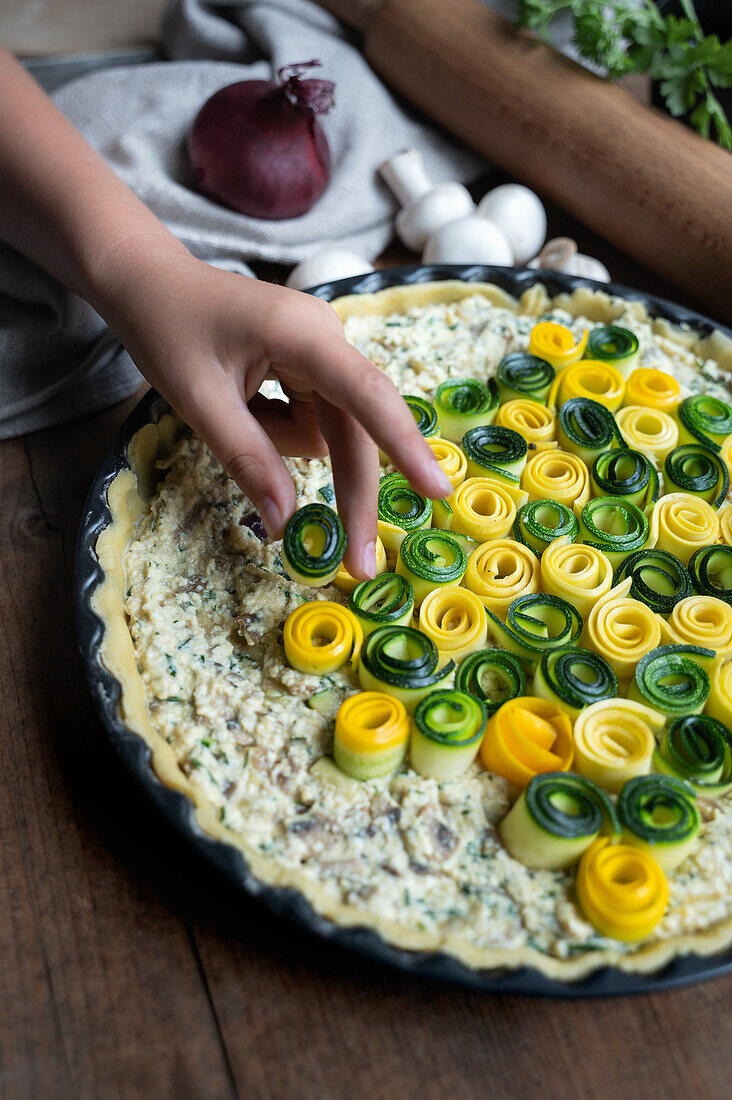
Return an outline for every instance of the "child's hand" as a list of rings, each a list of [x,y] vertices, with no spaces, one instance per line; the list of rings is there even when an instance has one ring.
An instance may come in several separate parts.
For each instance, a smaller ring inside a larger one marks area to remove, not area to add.
[[[350,538],[346,566],[358,578],[375,575],[376,502],[379,474],[376,441],[422,494],[443,498],[452,490],[393,384],[345,340],[339,318],[328,304],[311,296],[216,269],[177,249],[165,261],[151,260],[150,271],[136,261],[134,279],[123,278],[107,311],[141,371],[206,442],[257,508],[270,535],[277,538],[297,505],[294,485],[280,454],[319,458],[330,450],[338,507]],[[276,377],[290,397],[290,403],[262,398],[258,391],[265,377]]]

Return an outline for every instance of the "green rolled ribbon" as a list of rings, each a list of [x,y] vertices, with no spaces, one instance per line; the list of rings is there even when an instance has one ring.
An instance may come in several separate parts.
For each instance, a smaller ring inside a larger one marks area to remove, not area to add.
[[[468,655],[459,666],[455,678],[455,685],[461,691],[476,697],[485,704],[488,716],[492,715],[506,701],[526,694],[526,676],[518,659],[511,651],[500,649],[484,649]]]
[[[438,669],[439,655],[436,645],[427,635],[411,626],[379,626],[366,638],[362,647],[358,673],[360,685],[363,690],[384,691],[399,698],[411,712],[422,697],[448,679],[454,671],[454,662],[450,660]]]
[[[557,436],[561,448],[578,456],[590,467],[597,456],[603,452],[612,448],[624,446],[624,442],[616,424],[613,414],[602,404],[588,398],[576,397],[564,402],[558,411]]]
[[[692,594],[692,582],[686,566],[674,555],[669,552],[656,549],[643,549],[630,554],[621,564],[614,574],[614,587],[628,577],[633,578],[628,596],[640,601],[661,616],[668,616],[678,602]]]
[[[472,429],[466,432],[462,439],[462,448],[468,461],[468,477],[487,477],[517,486],[528,455],[528,443],[517,431],[498,425],[484,425]]]
[[[726,498],[729,490],[730,480],[727,465],[714,448],[704,443],[695,442],[677,447],[667,455],[664,464],[664,474],[667,493],[676,490],[700,496],[715,508],[719,508]]]
[[[676,718],[664,733],[660,743],[654,754],[654,764],[658,770],[690,782],[700,795],[710,798],[720,797],[732,790],[732,732],[721,722],[707,715],[690,715]]]
[[[607,325],[598,327],[590,331],[586,347],[585,358],[599,360],[612,364],[626,378],[635,365],[638,357],[639,345],[638,339],[633,332],[621,326],[615,325]]]
[[[439,386],[435,395],[434,402],[441,436],[458,445],[466,432],[475,427],[493,423],[499,404],[498,391],[495,379],[490,379],[486,384],[477,379],[449,379]]]
[[[705,394],[698,394],[686,398],[680,402],[676,413],[679,424],[679,440],[681,444],[698,442],[709,445],[715,452],[719,451],[726,437],[732,433],[732,407],[721,399]]]
[[[698,549],[691,557],[688,567],[692,586],[698,594],[712,596],[732,605],[732,545],[712,545]]]
[[[700,824],[700,820],[695,801],[695,788],[688,782],[666,774],[651,774],[633,777],[625,783],[618,797],[617,812],[626,842],[645,850],[653,856],[664,870],[672,870],[688,856],[695,844]]]
[[[605,553],[616,570],[628,555],[643,548],[649,537],[649,522],[645,514],[635,505],[621,498],[606,496],[593,498],[583,508],[580,517],[580,541],[595,547]]]
[[[410,764],[421,776],[442,780],[452,778],[464,772],[474,761],[484,732],[487,719],[486,706],[476,697],[456,689],[442,689],[431,692],[420,701],[415,708],[410,746]]]
[[[705,648],[688,645],[663,645],[653,649],[640,659],[628,691],[628,697],[651,707],[668,717],[686,714],[699,713],[705,705],[711,688],[709,676],[700,662],[714,661],[714,652]]]
[[[500,403],[519,398],[528,398],[545,405],[548,394],[555,377],[555,371],[552,365],[545,360],[525,352],[515,352],[505,356],[499,363],[496,374]]]
[[[591,477],[594,495],[620,497],[643,508],[655,502],[659,494],[659,481],[657,472],[653,464],[644,453],[625,447],[620,447],[601,453],[593,462]]]
[[[536,663],[546,651],[574,645],[580,637],[583,626],[582,617],[572,605],[559,597],[544,593],[535,593],[518,596],[509,607],[505,624],[489,609],[487,615],[489,632],[498,644],[532,664]]]
[[[467,553],[460,541],[447,532],[434,529],[424,529],[411,532],[406,536],[400,547],[396,568],[397,573],[409,579],[413,587],[417,604],[421,603],[425,596],[436,587],[459,582],[465,572],[467,565]]]
[[[347,538],[341,520],[331,508],[324,504],[313,503],[298,509],[289,520],[285,529],[282,546],[282,562],[287,573],[296,582],[313,587],[320,587],[330,582],[337,574],[347,546]]]
[[[412,395],[405,395],[403,399],[412,413],[420,433],[427,438],[438,435],[439,431],[436,408],[423,397]]]
[[[577,646],[571,646],[564,648],[543,653],[535,673],[532,694],[550,700],[569,712],[574,719],[583,708],[601,700],[613,698],[618,694],[618,682],[614,671],[601,655]]]
[[[537,499],[526,503],[518,509],[512,530],[512,535],[515,540],[530,548],[539,558],[550,542],[559,537],[568,537],[572,542],[576,541],[579,531],[579,521],[572,511],[564,504],[548,499]]]
[[[365,635],[369,634],[379,626],[388,625],[407,625],[411,622],[415,601],[414,590],[409,578],[393,573],[384,573],[372,579],[364,581],[357,585],[349,598],[349,608],[360,621]]]
[[[410,484],[406,477],[400,473],[392,473],[382,477],[380,481],[377,504],[379,520],[408,532],[420,528],[429,526],[432,514],[432,501],[420,495]]]

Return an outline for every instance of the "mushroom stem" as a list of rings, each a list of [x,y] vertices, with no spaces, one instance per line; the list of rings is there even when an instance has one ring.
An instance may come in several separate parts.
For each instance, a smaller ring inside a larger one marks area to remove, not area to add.
[[[415,149],[408,149],[397,154],[380,165],[378,170],[385,181],[394,194],[401,206],[406,206],[411,203],[418,201],[422,196],[430,192],[433,186],[428,177],[425,170],[421,153]]]

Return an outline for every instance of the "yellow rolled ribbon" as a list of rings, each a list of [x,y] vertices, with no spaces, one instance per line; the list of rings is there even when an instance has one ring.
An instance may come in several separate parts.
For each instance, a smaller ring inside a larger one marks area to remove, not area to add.
[[[539,561],[531,549],[510,538],[492,540],[479,545],[469,556],[463,583],[471,592],[475,593],[486,607],[500,617],[505,617],[511,602],[518,596],[539,591]]]
[[[480,543],[495,538],[503,538],[511,531],[517,508],[528,500],[526,493],[487,478],[467,478],[448,499],[453,510],[452,531],[465,535]]]
[[[720,521],[713,507],[700,497],[682,492],[674,492],[661,497],[653,507],[648,546],[671,552],[686,565],[697,549],[718,542],[720,537]]]
[[[626,443],[630,448],[641,452],[660,464],[665,458],[678,444],[679,431],[677,422],[666,411],[640,406],[627,405],[619,410],[616,417],[616,423]]]
[[[641,657],[661,643],[661,620],[647,605],[627,596],[633,580],[629,577],[614,588],[596,603],[585,623],[582,639],[582,645],[604,657],[614,670],[619,680],[630,680]]]
[[[611,844],[607,837],[599,837],[583,854],[576,874],[576,890],[578,902],[586,918],[601,935],[625,942],[635,942],[648,936],[662,919],[668,900],[668,884],[664,872],[654,858],[638,848],[623,844]]]
[[[352,593],[360,582],[349,573],[342,564],[332,583],[340,590],[348,594]],[[376,575],[384,574],[388,568],[385,548],[381,539],[377,535],[375,546],[376,568]]]
[[[528,398],[519,398],[511,400],[500,406],[495,420],[496,424],[518,432],[527,441],[530,450],[539,451],[556,449],[558,445],[555,439],[556,423],[554,413],[548,407]]]
[[[719,659],[732,655],[732,606],[715,597],[704,595],[693,595],[680,600],[674,607],[667,621],[660,620],[663,641],[667,644],[680,644],[698,646],[715,651]]]
[[[590,492],[590,475],[587,467],[581,458],[566,451],[554,450],[538,452],[530,458],[522,474],[521,486],[528,494],[529,500],[542,499],[552,499],[580,511],[589,500]]]
[[[539,322],[533,328],[530,335],[529,353],[543,359],[548,362],[558,371],[579,360],[584,353],[589,333],[585,330],[580,340],[576,341],[572,332],[564,326],[554,322]]]
[[[535,774],[555,771],[568,771],[573,758],[572,723],[568,715],[548,700],[532,696],[523,696],[506,701],[489,719],[480,750],[482,760],[488,770],[504,777],[524,788]]]
[[[573,364],[557,375],[547,399],[547,404],[551,407],[559,407],[570,399],[580,397],[590,399],[603,404],[613,413],[620,408],[625,391],[626,383],[619,371],[609,363],[598,360],[585,359]]]
[[[619,698],[599,701],[585,708],[575,721],[573,733],[574,747],[574,770],[613,793],[618,793],[627,780],[637,775],[647,774],[651,767],[657,737],[664,729],[665,719],[662,714],[641,703],[626,699]]]
[[[438,464],[450,481],[454,491],[463,483],[467,475],[467,459],[460,447],[456,444],[440,437],[434,437],[426,441],[433,452]]]
[[[485,608],[478,596],[465,588],[446,586],[430,592],[422,603],[419,615],[419,629],[435,643],[441,656],[458,662],[470,653],[485,647],[487,639],[487,618]]]
[[[632,371],[627,380],[623,404],[627,406],[641,406],[670,413],[674,411],[681,399],[681,390],[678,381],[671,375],[664,371],[645,367],[639,367]]]
[[[545,592],[558,596],[568,601],[578,610],[585,622],[596,602],[610,591],[613,581],[613,568],[611,562],[603,552],[595,547],[572,542],[565,536],[552,541],[542,555],[540,566],[542,587]]]
[[[710,679],[711,690],[704,711],[709,716],[716,719],[732,730],[732,660],[721,658],[715,663]]]
[[[732,478],[732,435],[728,435],[721,445],[720,455],[727,467],[731,480]]]
[[[356,668],[363,639],[361,624],[348,608],[334,602],[313,600],[299,606],[288,617],[284,625],[283,638],[286,657],[291,667],[305,674],[325,674],[337,671],[350,661],[352,668]]]
[[[350,696],[341,704],[336,717],[334,743],[334,757],[340,769],[352,778],[364,780],[387,774],[400,765],[405,757],[411,725],[406,708],[399,699],[381,692],[366,691]]]
[[[717,514],[720,527],[720,533],[721,541],[728,545],[732,545],[732,503],[727,503],[722,506]]]

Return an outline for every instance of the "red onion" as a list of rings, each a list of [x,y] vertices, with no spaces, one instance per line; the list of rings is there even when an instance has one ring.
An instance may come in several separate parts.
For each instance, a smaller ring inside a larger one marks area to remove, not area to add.
[[[279,69],[277,83],[260,80],[238,82],[220,90],[207,100],[196,117],[188,142],[188,153],[193,173],[201,189],[211,198],[243,214],[266,219],[283,219],[303,215],[313,206],[328,185],[330,170],[330,155],[327,141],[316,115],[327,113],[333,104],[334,83],[325,80],[301,78],[304,71],[321,63],[316,60]]]

